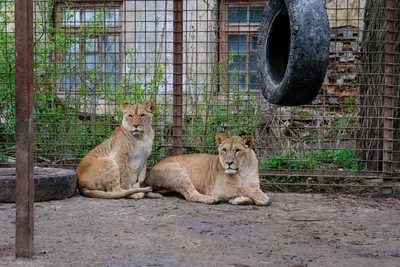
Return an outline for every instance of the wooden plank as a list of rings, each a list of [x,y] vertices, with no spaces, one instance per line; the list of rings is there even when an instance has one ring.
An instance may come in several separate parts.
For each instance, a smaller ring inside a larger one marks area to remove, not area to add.
[[[16,51],[16,248],[15,252],[17,257],[31,258],[34,253],[33,245],[34,229],[34,196],[33,163],[33,145],[34,141],[33,122],[33,27],[33,0],[15,0],[15,31],[16,37],[15,41]]]

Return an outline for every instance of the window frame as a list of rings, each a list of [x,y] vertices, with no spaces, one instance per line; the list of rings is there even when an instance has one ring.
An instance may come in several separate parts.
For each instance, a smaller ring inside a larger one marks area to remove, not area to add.
[[[252,42],[252,36],[258,36],[259,28],[259,23],[252,23],[250,20],[250,8],[257,7],[264,8],[267,2],[266,0],[250,0],[246,1],[240,0],[221,0],[221,4],[220,21],[219,25],[220,27],[220,32],[219,47],[220,53],[219,58],[219,62],[227,62],[229,55],[229,45],[228,41],[230,35],[246,35],[247,44],[246,59],[246,92],[254,92],[258,91],[254,89],[250,89],[250,76],[253,72],[250,71],[250,54],[256,52],[251,48]],[[247,8],[247,19],[246,23],[229,23],[229,8],[238,8],[243,7]],[[220,88],[222,84],[223,85],[227,85],[230,91],[229,82],[229,70],[227,69],[225,73],[221,73]]]
[[[65,1],[60,1],[56,2],[56,6],[54,14],[54,23],[57,32],[64,31],[68,34],[75,35],[79,34],[80,25],[74,27],[70,25],[69,29],[64,28],[63,13],[66,7],[70,10],[78,10],[82,11],[95,10],[100,10],[109,8],[111,9],[116,8],[119,10],[118,18],[114,21],[118,24],[111,27],[107,27],[106,31],[102,32],[93,39],[97,39],[97,51],[85,52],[86,48],[87,42],[79,44],[79,49],[78,54],[83,56],[90,55],[98,55],[98,62],[95,63],[96,66],[100,66],[105,69],[100,72],[105,75],[107,71],[105,68],[106,61],[105,56],[107,53],[103,52],[104,43],[102,42],[103,36],[119,36],[118,52],[115,52],[119,61],[118,72],[119,80],[123,73],[123,68],[124,64],[123,60],[124,48],[124,35],[123,10],[125,5],[120,1],[100,1],[78,1],[69,6]],[[68,86],[63,85],[64,77],[61,77],[56,84],[56,88],[57,92],[74,92],[78,91],[78,83],[76,88],[68,88]],[[61,52],[55,51],[55,56],[56,64],[60,64],[67,56]],[[68,73],[62,73],[63,76]],[[82,16],[81,12],[80,16]]]

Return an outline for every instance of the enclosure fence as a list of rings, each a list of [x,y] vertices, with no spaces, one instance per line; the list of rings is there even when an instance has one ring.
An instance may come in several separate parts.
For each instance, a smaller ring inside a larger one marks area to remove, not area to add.
[[[342,190],[360,193],[378,192],[399,193],[400,183],[399,117],[400,9],[398,0],[327,0],[326,4],[331,30],[329,64],[325,80],[316,99],[308,105],[293,107],[274,106],[265,101],[259,89],[256,65],[257,38],[263,11],[267,1],[250,0],[112,1],[59,1],[37,0],[34,4],[34,96],[35,166],[51,166],[74,168],[88,151],[106,139],[119,124],[122,118],[119,106],[121,102],[140,103],[152,101],[156,103],[157,113],[154,119],[155,139],[152,154],[149,160],[150,167],[166,156],[183,153],[216,153],[215,135],[220,132],[230,135],[253,135],[256,140],[255,151],[258,157],[264,187],[272,190],[309,192]],[[14,1],[0,0],[0,167],[15,166],[16,149],[15,36],[15,22]]]

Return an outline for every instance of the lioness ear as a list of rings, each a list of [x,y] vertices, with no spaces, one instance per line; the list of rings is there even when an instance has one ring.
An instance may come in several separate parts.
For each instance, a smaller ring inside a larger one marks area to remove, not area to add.
[[[152,113],[154,114],[156,110],[156,106],[154,102],[150,102],[146,103],[146,104],[148,108],[151,112]]]
[[[120,106],[123,111],[129,104],[125,101],[123,101]]]
[[[215,141],[217,146],[219,146],[223,140],[224,141],[226,138],[226,136],[224,134],[220,133],[218,133],[215,137]]]
[[[251,148],[253,147],[255,142],[254,137],[250,135],[245,135],[247,136],[242,136],[242,139],[245,145]]]

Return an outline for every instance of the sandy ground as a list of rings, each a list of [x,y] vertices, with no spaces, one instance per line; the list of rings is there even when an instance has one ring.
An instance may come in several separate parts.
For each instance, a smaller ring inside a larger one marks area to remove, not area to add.
[[[400,266],[400,200],[391,198],[366,198],[332,195],[288,194],[269,194],[273,202],[270,207],[247,206],[233,206],[228,204],[208,205],[193,203],[172,196],[157,200],[149,199],[135,201],[130,199],[112,200],[89,199],[78,196],[65,200],[35,203],[35,257],[31,260],[19,260],[14,259],[15,229],[15,204],[0,204],[0,266],[202,266],[267,266],[276,267],[285,266],[372,267]]]

